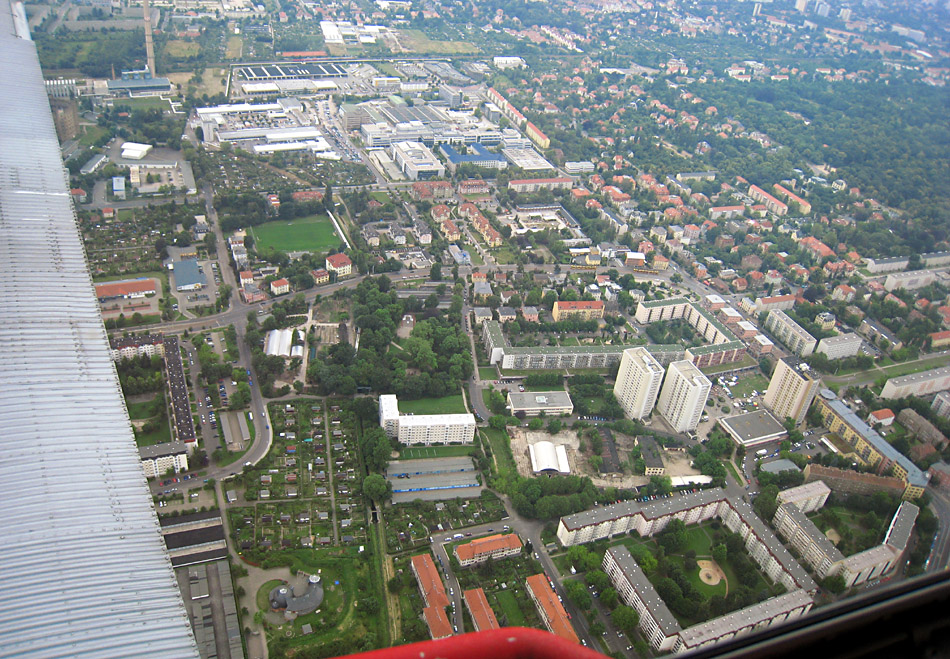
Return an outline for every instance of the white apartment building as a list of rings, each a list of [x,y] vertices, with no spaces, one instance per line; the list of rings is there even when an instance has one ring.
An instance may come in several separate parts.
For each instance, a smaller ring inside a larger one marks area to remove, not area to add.
[[[656,402],[663,378],[663,367],[644,347],[636,347],[623,351],[619,369],[614,388],[614,394],[627,416],[633,419],[642,419],[650,415]]]
[[[657,409],[676,432],[688,432],[696,429],[712,386],[708,378],[691,362],[683,360],[671,363],[659,395]]]
[[[399,428],[399,420],[398,401],[397,396],[389,394],[379,395],[379,419],[380,425],[384,430],[389,438],[394,438],[398,436]]]
[[[824,505],[832,490],[822,481],[816,480],[800,486],[787,489],[782,491],[777,495],[776,499],[779,504],[789,504],[794,505],[800,509],[803,513],[809,513],[819,509]]]
[[[821,385],[820,380],[813,374],[808,365],[795,358],[787,357],[777,362],[764,398],[764,404],[782,421],[787,418],[792,418],[798,426],[803,423],[808,410]]]
[[[473,442],[476,424],[473,414],[443,414],[441,415],[400,415],[398,426],[398,440],[401,444],[410,445],[456,444],[469,444]]]
[[[188,470],[187,454],[188,450],[184,442],[173,441],[139,448],[139,452],[146,478],[154,478],[162,476],[171,469],[176,473]]]
[[[818,343],[815,352],[824,354],[828,359],[832,360],[841,359],[857,355],[863,342],[863,338],[855,333],[846,333],[821,339]]]
[[[765,324],[765,329],[769,331],[780,341],[788,347],[791,352],[800,357],[805,357],[813,353],[817,344],[817,340],[796,322],[781,310],[774,310],[769,312]]]
[[[943,367],[922,372],[890,378],[886,383],[880,396],[886,399],[900,398],[910,396],[922,396],[941,391],[950,390],[950,367]]]
[[[624,545],[608,548],[603,560],[603,569],[610,579],[622,601],[636,611],[640,617],[639,627],[644,637],[656,652],[665,652],[672,649],[681,630],[681,626]]]

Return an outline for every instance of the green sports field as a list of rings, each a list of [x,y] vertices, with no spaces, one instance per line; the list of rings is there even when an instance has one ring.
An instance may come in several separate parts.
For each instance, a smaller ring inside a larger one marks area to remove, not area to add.
[[[258,249],[272,248],[284,252],[319,252],[328,250],[339,245],[341,241],[335,232],[333,225],[327,216],[317,215],[294,219],[290,221],[278,220],[259,225],[251,230]]]

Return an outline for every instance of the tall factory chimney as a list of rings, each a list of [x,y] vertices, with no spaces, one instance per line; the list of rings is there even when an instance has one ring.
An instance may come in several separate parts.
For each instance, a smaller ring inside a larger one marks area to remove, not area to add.
[[[147,63],[147,67],[151,75],[154,77],[156,76],[156,68],[155,64],[151,18],[149,0],[143,0],[143,9],[145,28],[145,36]]]

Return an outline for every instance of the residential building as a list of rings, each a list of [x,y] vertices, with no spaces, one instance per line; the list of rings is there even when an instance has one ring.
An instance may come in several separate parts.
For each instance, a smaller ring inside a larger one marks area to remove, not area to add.
[[[433,607],[441,609],[449,605],[449,600],[444,588],[443,583],[430,553],[426,553],[411,557],[411,569],[416,579],[424,601],[427,607]]]
[[[270,285],[271,292],[274,296],[290,293],[290,283],[286,278],[281,278],[271,282]]]
[[[477,588],[468,590],[463,592],[463,600],[468,609],[471,616],[475,631],[480,631],[492,629],[499,629],[500,626],[494,613],[489,604],[482,588]]]
[[[899,452],[888,442],[862,420],[842,401],[831,390],[820,390],[815,399],[815,405],[823,420],[824,426],[840,437],[852,447],[854,459],[867,466],[875,466],[878,474],[884,474],[890,471],[905,483],[904,499],[914,499],[922,495],[927,483],[927,475],[923,472],[908,458]]]
[[[821,579],[831,576],[837,571],[838,565],[844,560],[844,556],[835,546],[795,504],[780,504],[773,519],[773,525],[781,536],[797,551],[802,560],[810,566]]]
[[[113,362],[143,356],[164,356],[164,338],[162,334],[147,334],[122,337],[113,335],[109,337],[109,341]]]
[[[521,393],[509,390],[507,397],[507,405],[512,415],[516,415],[520,412],[527,416],[537,416],[543,413],[549,416],[553,416],[565,414],[569,415],[573,413],[574,405],[568,393],[564,390],[541,392],[529,392]]]
[[[891,273],[886,276],[883,286],[888,291],[892,291],[900,289],[909,290],[914,290],[928,286],[936,281],[936,272],[928,270],[917,270],[913,271]]]
[[[693,363],[686,360],[670,363],[658,398],[657,409],[664,418],[676,432],[688,432],[696,429],[711,389],[711,383]]]
[[[423,617],[428,627],[431,639],[436,640],[449,637],[453,635],[453,628],[447,616],[443,607],[435,606],[429,606],[423,609]]]
[[[514,180],[510,181],[508,185],[510,190],[521,193],[527,193],[536,192],[545,189],[551,190],[564,189],[569,190],[573,185],[573,179],[565,177],[558,177],[556,178]]]
[[[856,356],[859,352],[864,339],[856,333],[843,333],[838,335],[821,339],[818,343],[815,352],[826,355],[828,359],[833,360]]]
[[[587,301],[563,301],[559,300],[554,303],[552,314],[555,322],[568,318],[574,318],[582,320],[598,319],[603,318],[605,306],[604,302],[599,300]]]
[[[627,416],[633,419],[643,419],[649,416],[655,404],[663,378],[663,367],[643,346],[624,350],[614,388],[614,394]]]
[[[821,385],[820,379],[813,373],[808,365],[798,359],[787,357],[779,360],[775,367],[763,400],[764,404],[781,420],[792,418],[798,426],[803,423],[808,410]]]
[[[311,271],[311,276],[313,277],[315,285],[320,285],[329,283],[330,279],[329,272],[322,268],[321,268]]]
[[[914,410],[909,408],[904,408],[897,416],[897,421],[906,429],[915,435],[921,441],[941,449],[947,445],[948,440],[940,430],[929,421],[923,417]],[[893,412],[891,412],[891,421],[893,421]]]
[[[639,618],[639,630],[655,652],[666,652],[672,649],[682,628],[677,620],[625,546],[621,545],[609,548],[605,553],[602,566],[622,602],[637,611]]]
[[[475,429],[475,419],[473,414],[401,415],[398,410],[398,400],[396,396],[386,394],[379,397],[380,425],[390,438],[395,438],[401,443],[407,445],[456,444],[469,444],[473,442]]]
[[[473,540],[469,542],[456,545],[454,549],[454,554],[462,567],[466,567],[491,560],[495,560],[517,555],[521,552],[522,542],[517,534],[496,534]]]
[[[932,402],[931,407],[935,414],[944,418],[950,418],[950,392],[945,391],[937,394]]]
[[[645,476],[663,475],[667,472],[661,456],[659,446],[652,436],[646,435],[644,436],[637,436],[634,443],[640,448],[641,456],[645,464]]]
[[[873,426],[879,424],[884,427],[892,425],[896,417],[892,410],[885,408],[870,412],[866,420],[869,425]]]
[[[911,396],[922,396],[950,389],[950,367],[943,367],[922,372],[891,378],[887,381],[881,393],[882,399],[893,399]]]
[[[819,509],[825,505],[831,490],[823,481],[814,481],[781,491],[776,497],[777,503],[794,505],[806,514]]]
[[[546,575],[542,573],[530,576],[526,580],[527,591],[534,603],[542,620],[549,631],[573,643],[578,643],[579,640],[568,618],[567,614],[548,581]]]
[[[788,214],[788,206],[761,188],[755,185],[751,185],[748,192],[749,197],[765,205],[768,210],[777,215],[782,216]]]
[[[154,478],[163,476],[171,471],[177,474],[188,469],[188,463],[187,458],[189,451],[184,442],[172,441],[138,448],[146,478]]]
[[[784,295],[756,298],[754,305],[754,309],[751,313],[758,314],[764,312],[769,312],[775,310],[783,310],[791,309],[795,303],[795,296],[791,294]]]
[[[143,278],[131,280],[96,284],[95,287],[96,296],[100,303],[104,303],[118,299],[141,299],[152,295],[156,295],[158,291],[156,284],[156,280],[151,278]]]
[[[788,347],[791,352],[800,357],[805,357],[812,354],[817,344],[817,340],[796,322],[781,310],[774,310],[769,312],[765,324],[765,329],[769,331],[780,341]]]
[[[352,262],[346,254],[340,253],[327,256],[325,262],[325,269],[330,273],[335,275],[339,279],[352,275]]]
[[[878,491],[882,491],[901,495],[907,487],[899,478],[880,476],[872,474],[823,466],[817,463],[809,463],[803,471],[806,484],[817,481],[825,483],[832,491],[847,494],[870,495]]]

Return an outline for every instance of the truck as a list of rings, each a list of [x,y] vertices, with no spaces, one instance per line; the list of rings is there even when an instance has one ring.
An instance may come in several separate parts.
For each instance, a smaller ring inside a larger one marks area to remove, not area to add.
[[[768,454],[768,449],[762,449],[758,451],[757,450],[756,455],[762,457]]]

